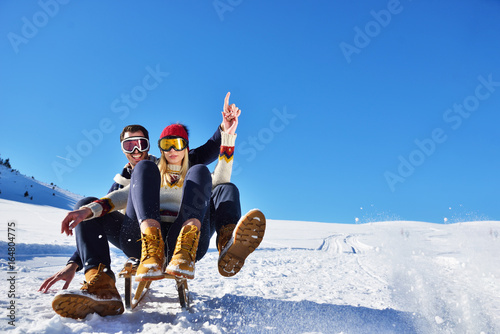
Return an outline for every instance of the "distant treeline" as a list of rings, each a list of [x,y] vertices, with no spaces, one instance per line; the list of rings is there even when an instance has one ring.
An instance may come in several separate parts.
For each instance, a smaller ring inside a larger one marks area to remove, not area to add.
[[[5,159],[5,160],[2,158],[0,158],[0,164],[5,166],[10,169],[12,169],[9,158]]]

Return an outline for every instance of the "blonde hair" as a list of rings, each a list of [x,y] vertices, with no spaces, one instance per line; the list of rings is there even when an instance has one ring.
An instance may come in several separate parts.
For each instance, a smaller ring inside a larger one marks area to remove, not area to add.
[[[160,173],[161,179],[161,187],[172,187],[174,184],[172,184],[174,180],[172,179],[171,175],[171,171],[168,167],[168,162],[165,157],[163,150],[158,165]],[[180,177],[175,185],[181,187],[183,184],[186,175],[189,168],[189,152],[187,148],[184,148],[185,155],[182,161],[180,173]]]

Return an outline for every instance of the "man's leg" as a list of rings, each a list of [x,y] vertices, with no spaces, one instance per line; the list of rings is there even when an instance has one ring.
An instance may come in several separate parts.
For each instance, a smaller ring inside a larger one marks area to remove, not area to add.
[[[62,316],[78,319],[84,318],[91,313],[97,313],[102,316],[122,314],[124,310],[123,304],[115,285],[115,276],[112,270],[108,240],[117,244],[123,216],[118,211],[101,217],[81,222],[75,229],[75,237],[77,245],[77,252],[82,262],[86,281],[79,292],[65,291],[57,295],[52,302],[53,309]],[[80,202],[77,207],[88,203],[95,199],[87,198],[86,203]]]
[[[118,248],[120,248],[120,244],[119,240],[121,227],[124,216],[121,212],[114,212],[102,217],[98,218],[100,223],[97,229],[97,237],[101,236],[102,240],[102,233],[101,226],[105,230],[103,230],[109,242]],[[78,250],[78,244],[80,244],[82,248],[86,248],[84,243],[86,243],[83,239],[79,241],[79,234],[76,234],[77,250],[70,260],[78,264],[79,268],[85,268],[85,270],[91,269],[91,266],[84,266],[84,262]],[[78,201],[74,207],[74,211],[98,199],[94,197],[87,197]],[[109,247],[105,247],[101,250],[97,250],[100,254],[109,254]],[[103,263],[111,270],[110,264],[109,257],[102,259]],[[78,229],[82,229],[81,234],[85,234],[86,227],[82,230],[83,225]],[[97,239],[87,235],[84,239],[91,239],[89,240]],[[98,267],[99,262],[96,262],[92,267]],[[87,220],[81,223],[87,224]],[[93,235],[93,230],[89,232]],[[95,256],[90,255],[90,256],[95,258]],[[93,252],[93,249],[89,250]]]
[[[110,250],[108,241],[119,247],[119,239],[124,215],[118,212],[114,212],[104,216],[81,222],[75,229],[75,236],[78,252],[82,261],[83,267],[85,272],[92,268],[96,268],[101,264],[106,266],[108,275],[115,279],[111,266]]]

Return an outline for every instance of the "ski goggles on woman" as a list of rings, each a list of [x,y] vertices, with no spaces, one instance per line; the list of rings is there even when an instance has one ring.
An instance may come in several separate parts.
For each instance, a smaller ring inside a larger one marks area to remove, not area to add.
[[[178,137],[164,137],[159,140],[158,143],[159,148],[163,151],[168,151],[172,149],[172,148],[177,151],[181,151],[185,149],[188,145],[188,143],[185,139]]]
[[[122,141],[121,144],[122,150],[126,153],[133,153],[136,148],[139,152],[144,152],[149,150],[149,141],[147,138],[143,137],[129,137]]]

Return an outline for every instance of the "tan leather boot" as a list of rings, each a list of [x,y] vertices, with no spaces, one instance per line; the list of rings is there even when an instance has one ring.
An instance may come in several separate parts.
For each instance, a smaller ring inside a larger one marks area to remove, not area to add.
[[[91,268],[85,274],[85,282],[79,291],[73,291],[63,290],[55,296],[52,305],[55,312],[61,316],[76,319],[82,319],[91,313],[96,313],[101,316],[116,315],[124,313],[124,307],[120,295],[117,290],[113,278],[106,273],[106,267],[100,263],[98,268]]]
[[[195,225],[187,225],[182,228],[177,241],[173,256],[166,270],[166,273],[172,275],[189,279],[193,279],[194,277],[196,254],[198,246],[200,231]]]
[[[241,218],[233,230],[227,242],[224,240],[228,238],[229,226],[225,232],[221,229],[218,239],[219,256],[218,263],[218,268],[219,272],[222,276],[229,277],[233,276],[239,272],[243,266],[246,258],[259,246],[264,236],[266,225],[266,220],[264,215],[259,209],[253,209]]]
[[[141,242],[142,240],[142,249],[141,260],[136,273],[136,281],[147,281],[160,279],[164,277],[165,260],[165,255],[164,244],[161,233],[161,230],[155,227],[148,227],[142,235]]]

